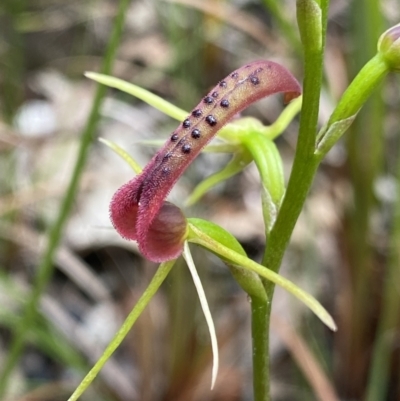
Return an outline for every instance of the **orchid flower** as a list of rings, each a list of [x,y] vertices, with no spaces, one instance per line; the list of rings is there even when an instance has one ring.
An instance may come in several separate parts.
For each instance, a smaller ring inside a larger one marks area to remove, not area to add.
[[[117,190],[110,204],[110,217],[115,228],[123,238],[136,240],[143,255],[148,259],[155,262],[162,262],[176,258],[182,253],[184,241],[187,236],[187,225],[185,217],[180,209],[165,199],[178,179],[200,152],[224,125],[238,113],[255,101],[272,94],[284,92],[286,103],[300,95],[300,85],[290,72],[280,65],[270,61],[259,60],[246,65],[236,70],[223,80],[207,94],[171,135],[165,144],[155,155],[140,174]]]

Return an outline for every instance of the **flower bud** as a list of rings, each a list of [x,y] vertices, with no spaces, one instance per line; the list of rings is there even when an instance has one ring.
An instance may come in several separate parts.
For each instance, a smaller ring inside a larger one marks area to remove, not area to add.
[[[397,24],[389,29],[380,36],[378,43],[378,51],[382,56],[389,68],[396,71],[400,71],[400,24]]]

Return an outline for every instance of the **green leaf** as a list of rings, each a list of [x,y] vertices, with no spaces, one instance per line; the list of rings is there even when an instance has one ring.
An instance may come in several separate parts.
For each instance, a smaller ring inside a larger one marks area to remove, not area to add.
[[[138,98],[169,116],[179,121],[185,119],[188,113],[156,95],[140,87],[117,78],[107,75],[91,72],[86,72],[85,76],[95,81],[107,86],[118,89],[122,91]]]

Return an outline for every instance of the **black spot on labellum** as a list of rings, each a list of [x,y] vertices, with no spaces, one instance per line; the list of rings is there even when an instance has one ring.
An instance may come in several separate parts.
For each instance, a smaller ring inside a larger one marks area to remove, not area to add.
[[[217,119],[212,115],[208,115],[205,120],[206,120],[207,123],[211,126],[215,126],[217,123]]]
[[[184,128],[189,128],[191,125],[191,123],[189,119],[185,119],[182,124]]]
[[[200,109],[196,109],[192,111],[192,115],[195,117],[200,117],[202,115],[202,111]]]
[[[182,152],[187,154],[190,153],[191,149],[191,146],[188,144],[184,144],[181,149],[182,149]]]
[[[177,141],[179,137],[180,136],[176,133],[172,134],[172,135],[170,139],[172,140],[170,141]]]
[[[200,138],[201,134],[201,133],[199,129],[195,129],[191,132],[191,136],[195,139],[196,139]]]
[[[204,103],[209,104],[213,103],[213,98],[209,96],[208,96],[204,98]]]
[[[165,162],[169,160],[172,156],[172,154],[170,153],[166,153],[163,157],[163,161]]]
[[[227,86],[226,80],[225,82],[224,80],[220,82],[219,85],[220,87],[224,88],[228,87]]]
[[[263,71],[263,68],[260,67],[258,68],[254,71],[254,75],[255,74],[259,73]],[[270,65],[268,65],[267,67],[269,70],[270,66]]]
[[[237,77],[238,79],[239,74],[236,72],[235,72],[231,74],[231,77],[236,79]]]
[[[212,93],[212,97],[217,98],[219,95],[217,91],[215,91]]]
[[[260,82],[259,78],[255,76],[251,76],[250,80],[253,85],[258,85]]]
[[[223,99],[220,103],[221,107],[227,108],[227,106],[228,108],[230,104],[228,100],[227,99]]]

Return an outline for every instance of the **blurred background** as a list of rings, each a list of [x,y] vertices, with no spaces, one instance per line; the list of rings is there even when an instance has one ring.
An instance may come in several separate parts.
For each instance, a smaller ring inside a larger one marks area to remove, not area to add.
[[[281,273],[320,299],[334,317],[340,330],[333,334],[293,298],[278,289],[274,300],[271,351],[273,401],[400,400],[400,191],[399,186],[400,76],[392,74],[373,96],[343,140],[335,146],[321,166],[286,253]],[[64,1],[60,0],[1,0],[0,13],[0,373],[4,368],[42,257],[76,163],[80,137],[86,132],[97,86],[82,75],[86,71],[100,71],[120,4],[117,0]],[[16,368],[2,382],[3,400],[34,401],[66,400],[98,357],[146,287],[157,267],[140,257],[135,244],[123,240],[113,231],[108,215],[108,203],[115,190],[134,175],[126,163],[94,138],[54,259],[55,268],[41,296],[39,310],[24,337],[22,352],[16,356]],[[212,355],[206,326],[186,265],[178,262],[164,285],[82,400],[115,401],[201,401],[252,401],[249,301],[220,260],[200,249],[192,248],[216,325],[221,357],[220,371],[214,392],[209,390]],[[250,61],[265,58],[283,63],[302,82],[302,53],[298,35],[295,0],[133,0],[128,4],[111,74],[141,86],[189,111],[210,88],[234,69]],[[400,20],[399,0],[331,0],[325,63],[324,87],[321,96],[320,125],[325,123],[338,99],[359,69],[375,54],[379,34]],[[259,177],[254,166],[249,166],[244,172],[212,190],[197,205],[185,210],[186,215],[210,219],[232,232],[256,261],[261,259],[265,242],[261,213]],[[178,124],[151,107],[121,92],[108,89],[94,125],[94,135],[116,142],[144,166],[156,149],[142,144],[142,140],[166,138]],[[181,207],[195,185],[227,163],[227,155],[202,154],[172,191],[170,199]],[[244,112],[269,125],[284,108],[280,97],[261,101]],[[296,145],[298,120],[277,141],[288,178]]]

